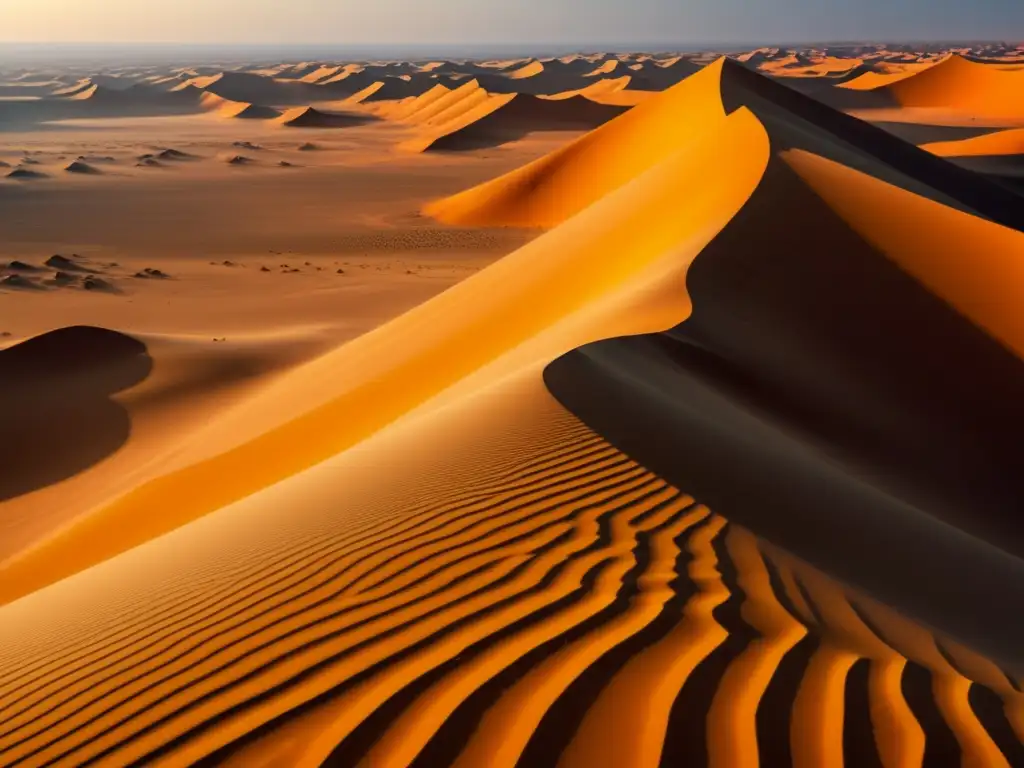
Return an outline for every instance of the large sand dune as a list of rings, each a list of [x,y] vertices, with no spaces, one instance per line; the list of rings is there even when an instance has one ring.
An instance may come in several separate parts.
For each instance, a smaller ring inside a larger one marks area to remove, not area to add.
[[[288,357],[294,338],[223,353],[248,363],[237,380],[211,367],[207,375],[236,384],[230,407],[192,409],[173,440],[141,448],[131,427],[179,417],[157,393],[184,380],[167,361],[196,355],[186,342],[71,327],[0,350],[0,387],[7,395],[6,433],[31,437],[27,456],[6,443],[4,492],[16,501],[133,455],[134,473],[110,473],[67,524],[0,564],[0,765],[483,766],[1016,766],[1024,757],[1024,528],[1020,526],[1024,369],[1024,206],[1016,192],[945,158],[1017,152],[1012,132],[922,149],[811,97],[786,80],[832,80],[835,52],[765,49],[740,62],[720,57],[695,73],[692,59],[624,59],[681,76],[632,105],[611,106],[568,91],[559,99],[489,86],[554,77],[600,86],[585,76],[620,58],[583,56],[486,64],[365,64],[359,75],[437,77],[415,95],[333,111],[313,105],[286,112],[279,121],[324,129],[381,115],[367,130],[420,132],[460,149],[556,127],[586,132],[526,164],[426,206],[425,212],[451,227],[523,227],[543,231],[520,248],[401,316],[343,345]],[[951,58],[894,83],[910,106],[970,109],[972,97],[948,95],[1016,73]],[[321,64],[254,73],[277,87],[321,88]],[[449,173],[467,154],[415,158],[434,174]]]

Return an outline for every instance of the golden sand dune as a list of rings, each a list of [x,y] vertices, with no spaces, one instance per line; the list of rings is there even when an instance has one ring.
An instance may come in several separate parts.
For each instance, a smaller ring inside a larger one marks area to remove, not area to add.
[[[1003,131],[997,131],[966,139],[954,141],[930,143],[922,146],[922,148],[937,155],[945,157],[994,156],[1024,155],[1024,129],[1012,129]]]
[[[312,84],[321,82],[333,77],[345,70],[340,66],[321,66],[312,71],[305,74],[299,79],[303,82]]]
[[[481,87],[475,78],[452,90],[444,85],[438,85],[420,96],[406,103],[395,105],[392,113],[395,118],[417,125],[441,125],[464,119],[476,110],[507,97],[491,94]]]
[[[529,77],[533,77],[539,75],[545,71],[544,65],[539,61],[534,60],[520,68],[514,70],[507,73],[509,78],[514,79],[521,79]]]
[[[615,60],[609,60],[604,62],[598,67],[582,76],[587,77],[599,77],[616,73],[621,69],[624,68],[623,62]]]
[[[426,111],[452,91],[445,86],[438,84],[418,96],[405,99],[389,105],[377,105],[386,107],[380,113],[392,119],[407,120],[414,122],[425,121],[426,117],[433,114]]]
[[[638,106],[613,122],[599,128],[555,153],[499,179],[430,206],[427,210],[429,214],[449,223],[551,227],[574,215],[675,152],[677,136],[694,126],[711,124],[724,116],[721,102],[714,97],[717,87],[714,74],[722,67],[721,61],[706,77],[691,78],[658,97]]]
[[[7,765],[462,766],[1012,766],[1024,761],[1024,598],[1024,533],[1019,525],[1024,327],[1021,317],[1024,211],[1016,194],[724,58],[546,157],[427,209],[446,222],[544,227],[549,232],[398,319],[283,375],[203,425],[175,461],[0,568],[0,763]],[[475,98],[579,108],[580,101],[490,95],[477,84],[447,106]],[[428,111],[458,90],[425,100]]]
[[[1024,117],[1024,92],[1021,87],[1024,82],[1024,73],[1018,70],[969,61],[961,56],[951,55],[938,62],[886,75],[869,73],[841,87],[868,93],[892,105],[902,107],[947,109],[988,116]]]

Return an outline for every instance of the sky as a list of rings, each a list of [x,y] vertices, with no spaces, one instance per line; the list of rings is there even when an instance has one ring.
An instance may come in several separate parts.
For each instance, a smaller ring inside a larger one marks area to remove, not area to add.
[[[0,0],[0,39],[6,42],[256,44],[301,44],[454,46],[522,43],[580,45],[607,43],[643,45],[884,40],[888,41],[1024,39],[1024,0]]]

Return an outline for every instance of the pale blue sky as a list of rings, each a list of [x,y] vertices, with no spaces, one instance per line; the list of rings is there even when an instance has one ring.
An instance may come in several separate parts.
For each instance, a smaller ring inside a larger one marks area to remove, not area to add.
[[[1024,0],[0,0],[0,39],[19,42],[130,42],[376,44],[454,45],[504,43],[562,44],[613,43],[634,44],[886,39],[1024,39]]]

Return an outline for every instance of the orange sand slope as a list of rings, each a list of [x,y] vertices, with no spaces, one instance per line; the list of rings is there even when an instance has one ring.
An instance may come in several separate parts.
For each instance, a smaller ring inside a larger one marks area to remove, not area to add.
[[[410,313],[277,379],[196,431],[194,445],[166,464],[163,473],[88,510],[71,526],[0,570],[0,764],[485,766],[832,765],[1016,765],[1024,759],[1024,617],[1024,532],[1019,525],[1024,327],[1021,317],[1024,210],[1016,194],[728,60],[721,60],[546,157],[428,209],[447,222],[544,227],[549,232]],[[592,71],[596,62],[580,58],[564,65]]]
[[[988,116],[1024,118],[1024,70],[1010,69],[994,64],[973,62],[955,54],[939,62],[918,71],[900,72],[890,76],[867,74],[841,86],[881,96],[902,107],[947,109]]]

